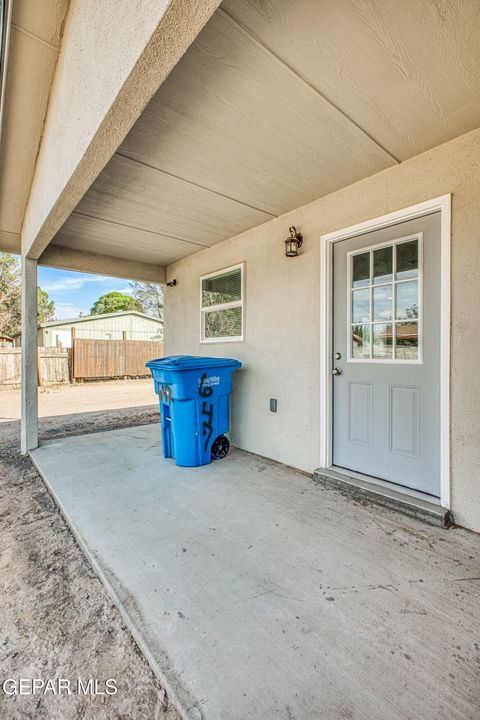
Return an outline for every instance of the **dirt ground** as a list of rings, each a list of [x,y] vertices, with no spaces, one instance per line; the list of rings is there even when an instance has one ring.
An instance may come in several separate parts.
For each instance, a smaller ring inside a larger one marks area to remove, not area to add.
[[[0,714],[1,720],[161,720],[175,720],[179,717],[126,627],[121,616],[80,550],[30,460],[19,455],[18,391],[2,390],[0,396],[0,555]],[[123,382],[76,386],[42,392],[40,396],[40,436],[44,439],[154,422],[159,419],[151,381],[121,381]],[[7,696],[1,689],[1,684],[9,678],[69,679],[74,689],[77,677],[85,683],[91,678],[98,679],[98,690],[105,690],[105,679],[115,679],[118,690],[114,695],[14,695]]]
[[[155,405],[159,402],[154,391],[153,382],[150,378],[146,379],[80,383],[72,385],[45,386],[39,390],[39,416],[44,417],[71,414],[79,412],[100,411],[115,408],[125,408],[138,406]],[[20,419],[20,389],[5,387],[0,387],[0,423]]]

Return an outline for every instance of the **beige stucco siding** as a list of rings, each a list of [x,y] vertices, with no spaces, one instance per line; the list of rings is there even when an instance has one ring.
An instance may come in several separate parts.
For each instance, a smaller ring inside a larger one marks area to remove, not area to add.
[[[480,315],[476,310],[480,305],[480,130],[476,130],[423,154],[181,261],[168,268],[168,279],[176,278],[178,286],[166,289],[166,355],[181,353],[221,355],[239,358],[245,366],[237,375],[233,405],[233,441],[238,446],[310,472],[319,465],[320,408],[319,359],[320,235],[373,218],[446,193],[452,193],[452,309],[451,436],[452,504],[457,522],[480,532],[480,390],[477,368],[480,351]],[[199,344],[199,279],[201,275],[242,261],[246,262],[246,340],[241,343]],[[283,241],[291,224],[296,225],[306,237],[301,256],[293,259],[285,258]],[[269,413],[270,397],[278,398],[278,413]]]

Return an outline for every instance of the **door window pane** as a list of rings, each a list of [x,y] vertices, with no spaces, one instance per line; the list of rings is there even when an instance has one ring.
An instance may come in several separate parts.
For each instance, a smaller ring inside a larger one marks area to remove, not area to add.
[[[418,281],[412,281],[414,282],[400,283],[396,284],[396,319],[401,320],[418,320]]]
[[[386,320],[392,320],[392,308],[393,288],[391,284],[386,286],[373,289],[373,321]]]
[[[413,360],[418,359],[418,323],[414,322],[407,323],[396,323],[396,359]]]
[[[396,247],[396,279],[400,280],[412,278],[418,276],[418,240],[417,239],[399,244]]]
[[[242,307],[235,307],[233,308],[218,310],[213,310],[205,313],[205,338],[215,338],[236,337],[242,335]]]
[[[354,325],[352,328],[352,358],[370,358],[370,325]]]
[[[370,253],[368,252],[353,256],[352,283],[352,287],[360,287],[369,285],[370,279]]]
[[[387,245],[375,245],[368,251],[364,250],[355,255],[351,255],[349,259],[352,279],[349,290],[351,340],[350,359],[371,359],[381,361],[409,360],[416,361],[420,358],[418,328],[420,327],[422,307],[420,270],[422,247],[422,240],[420,235],[414,239],[402,240],[393,240]]]
[[[391,359],[393,356],[393,326],[390,324],[376,324],[372,326],[373,328],[373,357],[379,359]]]
[[[352,292],[352,322],[361,323],[369,322],[370,318],[369,306],[370,304],[370,292],[368,288],[367,290],[356,290]]]
[[[389,246],[373,251],[373,283],[376,284],[391,282],[393,269],[393,246]]]

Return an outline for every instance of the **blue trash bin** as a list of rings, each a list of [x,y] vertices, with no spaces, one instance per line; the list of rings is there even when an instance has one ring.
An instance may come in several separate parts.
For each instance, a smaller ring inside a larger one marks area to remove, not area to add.
[[[152,374],[154,380],[155,390],[159,397],[164,457],[169,458],[174,457],[178,466],[192,467],[210,463],[212,459],[220,459],[228,453],[230,445],[225,435],[229,430],[229,400],[232,389],[232,372],[242,366],[239,361],[227,358],[184,356],[180,355],[153,360],[146,363]]]

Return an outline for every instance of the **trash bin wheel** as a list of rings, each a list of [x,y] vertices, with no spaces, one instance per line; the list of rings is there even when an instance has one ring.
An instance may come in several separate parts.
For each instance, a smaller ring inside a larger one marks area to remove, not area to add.
[[[226,436],[222,435],[222,436],[217,437],[213,443],[211,451],[211,456],[212,460],[216,460],[223,459],[228,454],[230,447],[230,442]]]

